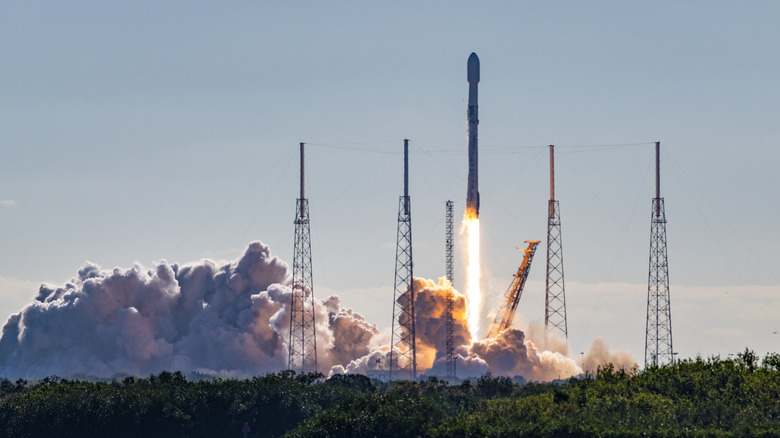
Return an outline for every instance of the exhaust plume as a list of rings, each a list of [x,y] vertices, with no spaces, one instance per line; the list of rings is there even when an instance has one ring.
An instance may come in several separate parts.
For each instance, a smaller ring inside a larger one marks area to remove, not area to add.
[[[87,261],[70,281],[61,286],[41,285],[35,300],[6,321],[0,337],[0,376],[12,379],[42,377],[47,375],[108,377],[126,375],[146,375],[168,369],[234,376],[256,375],[284,370],[287,365],[291,270],[261,242],[251,242],[238,260],[221,264],[208,260],[182,265],[159,261],[147,269],[137,263],[131,268],[104,269]],[[470,312],[467,301],[445,278],[432,281],[415,277],[418,363],[425,375],[445,375],[446,325],[444,315],[448,294],[454,295],[455,342],[458,378],[478,377],[490,371],[495,375],[520,376],[532,381],[564,378],[583,373],[574,361],[564,355],[560,345],[553,351],[543,351],[519,329],[508,329],[494,338],[474,341],[469,324]],[[315,302],[315,317],[318,351],[318,367],[321,372],[335,374],[385,370],[389,363],[389,331],[380,331],[357,312],[343,307],[336,295]],[[599,366],[610,362],[621,368],[633,368],[637,362],[626,352],[610,352],[602,339],[595,340],[584,360],[585,369],[592,373]]]
[[[467,210],[464,219],[463,225],[467,235],[467,253],[468,257],[467,266],[467,292],[469,307],[469,312],[468,323],[470,327],[472,338],[476,338],[480,327],[480,312],[482,304],[482,297],[480,285],[481,277],[480,254],[480,235],[479,220],[474,210]]]
[[[436,281],[414,278],[416,294],[415,307],[418,368],[426,370],[421,374],[429,376],[446,376],[445,350],[446,330],[444,315],[447,297],[451,292],[454,297],[453,317],[455,322],[456,368],[458,378],[470,378],[482,376],[490,372],[495,375],[512,376],[521,376],[527,380],[544,381],[567,378],[584,373],[575,360],[566,355],[567,346],[565,340],[555,339],[551,343],[554,351],[548,351],[538,347],[536,343],[528,339],[522,330],[511,328],[503,331],[495,337],[474,341],[469,328],[469,318],[472,313],[467,308],[466,297],[455,290],[447,279],[443,277]],[[337,365],[331,368],[330,374],[365,373],[370,370],[388,370],[390,345],[372,347],[369,353],[344,365]],[[602,341],[596,340],[586,358],[586,365],[590,363],[603,365],[609,362],[624,364],[634,361],[626,352],[610,353]],[[543,327],[533,326],[536,334],[543,338]]]
[[[493,375],[522,376],[528,380],[541,381],[547,381],[569,377],[581,374],[581,370],[573,359],[566,357],[559,352],[542,351],[536,347],[534,343],[526,340],[524,332],[518,329],[510,328],[500,333],[494,338],[489,338],[476,342],[469,348],[469,352],[483,359],[490,367]]]
[[[284,370],[287,362],[287,340],[289,335],[290,271],[286,263],[271,255],[270,249],[260,242],[252,242],[238,261],[222,265],[206,260],[181,266],[160,260],[147,270],[137,263],[132,268],[107,270],[88,262],[79,270],[76,277],[61,287],[42,285],[34,301],[7,320],[0,338],[0,375],[11,378],[52,375],[68,376],[83,375],[102,377],[125,374],[145,375],[167,369],[236,375],[259,374]],[[368,353],[370,340],[379,333],[377,328],[349,309],[341,309],[336,296],[315,303],[320,368],[325,371],[337,363],[346,363]]]
[[[584,354],[582,367],[584,371],[589,374],[595,374],[599,368],[612,363],[616,369],[622,369],[628,371],[632,371],[638,368],[638,363],[631,353],[623,350],[614,351],[610,351],[604,338],[596,338],[592,343],[588,352]]]

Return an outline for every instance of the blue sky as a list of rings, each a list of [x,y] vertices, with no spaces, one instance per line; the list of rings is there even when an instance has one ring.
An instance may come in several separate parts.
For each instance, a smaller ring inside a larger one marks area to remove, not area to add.
[[[772,2],[494,2],[477,7],[473,2],[232,2],[27,2],[0,3],[0,133],[0,312],[1,320],[32,299],[40,282],[65,283],[87,259],[108,268],[163,259],[183,263],[204,258],[236,259],[250,240],[261,239],[281,258],[291,263],[298,143],[307,141],[307,193],[311,203],[315,294],[335,293],[381,328],[390,326],[397,200],[402,190],[402,139],[410,138],[415,275],[432,278],[444,275],[444,201],[451,199],[463,209],[466,185],[466,59],[473,50],[480,56],[480,172],[482,249],[489,309],[498,302],[519,263],[523,241],[546,239],[547,144],[557,144],[556,192],[561,204],[571,350],[580,352],[597,336],[643,357],[650,202],[653,190],[653,141],[662,141],[662,195],[666,201],[675,350],[682,356],[728,354],[750,346],[758,352],[777,351],[780,310],[778,158],[779,4]],[[544,256],[537,257],[520,308],[519,324],[543,318]],[[462,289],[462,266],[456,266],[456,288]]]

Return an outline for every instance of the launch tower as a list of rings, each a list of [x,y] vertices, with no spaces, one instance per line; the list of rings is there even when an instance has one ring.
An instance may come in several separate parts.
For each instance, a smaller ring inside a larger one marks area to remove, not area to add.
[[[308,201],[305,197],[304,184],[304,143],[300,143],[300,197],[297,201],[296,209],[292,289],[289,344],[288,368],[301,373],[317,371],[317,361],[313,287],[312,276],[310,226],[308,211]]]
[[[551,329],[566,338],[568,337],[565,293],[560,213],[559,208],[559,201],[555,199],[554,186],[554,145],[549,145],[550,157],[550,199],[548,203],[547,263],[546,280],[545,315],[545,340]]]
[[[493,338],[511,326],[520,299],[529,273],[531,264],[539,241],[526,241],[528,248],[524,250],[524,257],[522,263],[504,295],[505,299],[499,308],[493,323],[488,333],[487,338]]]
[[[453,379],[456,375],[456,366],[454,350],[455,349],[454,340],[454,319],[453,315],[454,301],[454,293],[452,290],[447,297],[446,308],[446,376]],[[453,202],[449,199],[446,204],[445,260],[446,264],[446,275],[451,284],[451,286],[454,282],[453,261],[453,245],[454,241],[453,234]]]
[[[410,202],[408,190],[408,140],[404,140],[404,193],[399,199],[394,296],[391,349],[390,356],[390,379],[403,379],[416,380],[415,312],[414,307],[415,295],[413,277],[412,246],[412,236]]]
[[[660,197],[660,142],[656,142],[656,195],[652,201],[649,267],[645,353],[645,367],[662,365],[673,363],[672,329],[666,236],[666,223],[664,205],[664,199]]]

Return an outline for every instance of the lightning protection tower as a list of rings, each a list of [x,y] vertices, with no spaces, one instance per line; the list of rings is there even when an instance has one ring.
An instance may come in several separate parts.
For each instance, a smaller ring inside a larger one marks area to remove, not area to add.
[[[317,360],[312,273],[311,254],[310,225],[308,210],[308,201],[305,197],[304,184],[304,143],[300,143],[300,197],[297,201],[296,207],[294,251],[289,345],[288,368],[303,373],[317,371]]]
[[[666,235],[666,223],[664,205],[664,199],[660,197],[660,142],[656,142],[656,192],[655,197],[652,201],[649,267],[645,353],[645,367],[662,365],[673,363],[673,356],[671,314]]]
[[[456,375],[456,365],[454,349],[455,349],[454,340],[454,319],[453,315],[454,301],[454,293],[452,290],[447,297],[446,308],[446,376],[453,379]],[[453,234],[453,202],[449,199],[446,203],[446,221],[445,244],[445,252],[446,276],[452,285],[454,281],[453,262],[453,245],[454,241]]]
[[[390,355],[390,379],[405,379],[414,380],[416,376],[416,349],[415,326],[415,311],[414,307],[415,295],[413,277],[412,240],[410,201],[408,190],[408,140],[404,139],[404,193],[399,199],[394,295],[391,350]]]
[[[545,319],[545,339],[551,329],[567,338],[568,336],[563,261],[563,257],[559,201],[555,199],[554,186],[554,145],[549,145],[550,159],[550,199],[548,203],[547,263],[546,278]]]

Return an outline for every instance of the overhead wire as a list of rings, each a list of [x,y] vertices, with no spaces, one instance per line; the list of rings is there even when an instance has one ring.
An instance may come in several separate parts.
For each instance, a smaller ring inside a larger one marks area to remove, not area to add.
[[[568,252],[565,256],[576,260],[587,267],[593,272],[597,273],[605,279],[604,282],[611,282],[613,272],[618,260],[621,256],[621,250],[625,241],[626,237],[630,235],[628,226],[622,228],[622,236],[609,269],[607,272],[602,271],[600,266],[592,265],[589,260],[578,257],[575,253]],[[565,156],[561,158],[568,166],[574,174],[597,200],[617,224],[622,224],[607,206],[605,202],[600,198],[567,158]],[[598,307],[603,299],[605,291],[603,291],[595,297],[594,306]],[[632,209],[631,217],[633,217],[637,208],[639,196],[633,196],[636,200]],[[649,167],[639,188],[639,191],[646,181],[649,171]],[[631,292],[624,284],[618,283],[619,287],[627,292]],[[584,330],[589,333],[590,322],[586,322],[584,326]],[[638,249],[639,245],[632,237],[631,240]]]
[[[696,180],[689,176],[683,167],[677,164],[673,156],[670,152],[665,152],[668,154],[668,158],[673,170],[677,173],[678,179],[684,184],[683,178],[680,175],[684,176],[696,190],[703,200],[704,199],[723,222],[728,227],[751,254],[761,265],[769,276],[776,282],[780,284],[780,280],[772,270],[747,242],[736,228],[727,220],[723,214],[717,207],[715,203],[709,198],[704,190],[696,184]],[[689,190],[688,193],[695,204],[695,199],[691,194]],[[744,282],[744,278],[740,276],[740,280]],[[724,252],[728,253],[725,249],[721,247]],[[700,213],[704,219],[704,216],[699,209]]]
[[[564,162],[569,166],[573,173],[583,184],[588,190],[596,199],[600,203],[603,210],[607,212],[614,222],[620,226],[621,222],[608,206],[595,192],[591,186],[586,179],[582,177],[580,173],[576,169],[576,167],[572,165],[570,161],[564,157],[562,157]],[[637,248],[641,247],[635,239],[631,239],[634,243]],[[627,231],[627,227],[623,227],[624,231]]]
[[[268,172],[260,172],[258,177],[257,177],[247,184],[225,203],[214,213],[205,220],[169,251],[171,253],[180,247],[202,229],[212,221],[220,214],[238,199],[246,193],[249,189],[260,181],[268,176]],[[294,150],[290,149],[287,153],[283,155],[276,161],[267,168],[272,169],[277,167],[279,163],[286,159],[288,159]]]
[[[384,161],[389,156],[403,153],[397,148],[383,148],[375,146],[401,143],[400,140],[382,140],[376,141],[330,142],[307,142],[306,146],[379,154],[383,155],[357,177],[344,187],[338,194],[327,201],[321,211],[327,211],[331,205]],[[415,144],[441,146],[458,145],[458,149],[413,148],[410,154],[419,156],[425,165],[420,173],[428,189],[435,199],[437,194],[428,174],[429,170],[438,173],[442,170],[447,170],[452,177],[462,175],[448,166],[440,163],[430,164],[429,156],[463,154],[462,143],[416,140]],[[502,146],[480,145],[480,153],[487,155],[500,155],[531,154],[531,160],[537,167],[548,145],[532,146]],[[653,144],[655,142],[638,142],[633,143],[573,145],[555,145],[562,155],[628,148]],[[240,190],[226,203],[174,247],[174,251],[209,223],[265,176],[263,171],[260,175]],[[621,224],[614,214],[568,161],[562,157],[590,192],[594,195],[616,223]],[[280,184],[281,178],[277,178],[273,188],[261,203],[261,208],[253,217],[243,235],[244,237],[251,228],[268,200],[274,188]],[[504,213],[525,224],[524,219],[518,216],[501,203],[496,204]],[[486,237],[499,248],[504,242],[498,242],[488,227]],[[425,231],[424,239],[443,222],[442,218]],[[280,162],[290,156],[296,148],[292,148],[270,167],[277,167]],[[503,184],[517,176],[508,172],[499,183]],[[605,276],[610,279],[617,259],[615,259]],[[624,232],[621,241],[621,246],[629,234],[627,226],[622,228]],[[285,175],[292,161],[289,161],[281,173]],[[525,181],[529,178],[530,173],[525,173]],[[636,210],[635,204],[631,218]],[[578,259],[588,265],[587,261]],[[486,200],[492,200],[487,195]],[[637,247],[637,242],[631,239]],[[413,164],[419,168],[420,164]],[[518,196],[516,191],[514,197]]]
[[[267,193],[264,199],[260,202],[259,207],[256,212],[246,229],[242,235],[242,239],[245,239],[250,230],[261,213],[264,210],[267,203],[271,196],[276,190],[276,189],[282,180],[282,178],[287,172],[293,160],[287,160],[287,163],[281,173],[279,177],[275,179],[275,182],[271,188]],[[288,156],[290,153],[288,151]]]
[[[343,196],[368,175],[370,174],[392,154],[391,151],[383,154],[373,162],[373,164],[365,168],[365,170],[349,182],[340,192],[329,198],[325,198],[324,202],[317,212],[321,215],[326,212]],[[312,221],[314,230],[312,237],[315,243],[313,253],[320,266],[328,266],[324,262],[326,259],[321,250],[325,246],[317,244],[322,234],[318,232],[319,226],[319,222]],[[330,271],[326,269],[322,275],[326,282],[328,279],[327,275]],[[306,143],[307,147],[310,144]]]
[[[616,255],[607,273],[607,278],[612,279],[612,274],[619,258],[622,248],[627,236],[629,235],[629,228],[625,227],[623,233],[617,248]],[[634,197],[634,204],[632,208],[631,213],[627,222],[631,224],[638,209],[639,201],[641,197],[638,192]],[[639,192],[644,188],[653,165],[648,165],[641,184],[637,187]]]
[[[708,220],[685,182],[680,173],[684,175],[698,191],[699,196],[710,204],[710,206],[718,215],[721,219],[732,231],[738,239],[769,273],[772,278],[777,279],[769,269],[740,235],[736,229],[729,223],[706,194],[684,170],[676,164],[671,154],[668,150],[665,155],[669,156],[668,160],[672,168],[690,199],[692,204],[701,217],[713,240],[721,251],[740,280],[741,283],[746,283],[744,276],[731,256],[733,252],[726,249],[718,236],[714,231],[712,226]],[[778,331],[777,327],[768,315],[765,306],[758,306],[763,314],[764,318],[770,325],[774,332]],[[755,302],[759,301],[749,288],[747,288],[748,293]]]
[[[404,139],[394,140],[353,141],[331,142],[316,141],[304,143],[308,146],[347,150],[368,153],[386,153],[400,154],[404,153],[396,148],[375,148],[374,145],[399,144]],[[563,149],[562,153],[571,153],[594,152],[605,150],[620,149],[641,146],[651,145],[655,142],[637,142],[633,143],[591,144],[583,144],[555,145],[556,149]],[[524,154],[535,150],[548,148],[548,144],[540,145],[505,145],[482,143],[479,145],[480,155],[505,155]],[[454,146],[454,149],[429,149],[417,147],[409,151],[410,155],[423,154],[462,154],[464,142],[451,142],[411,139],[417,145]]]

